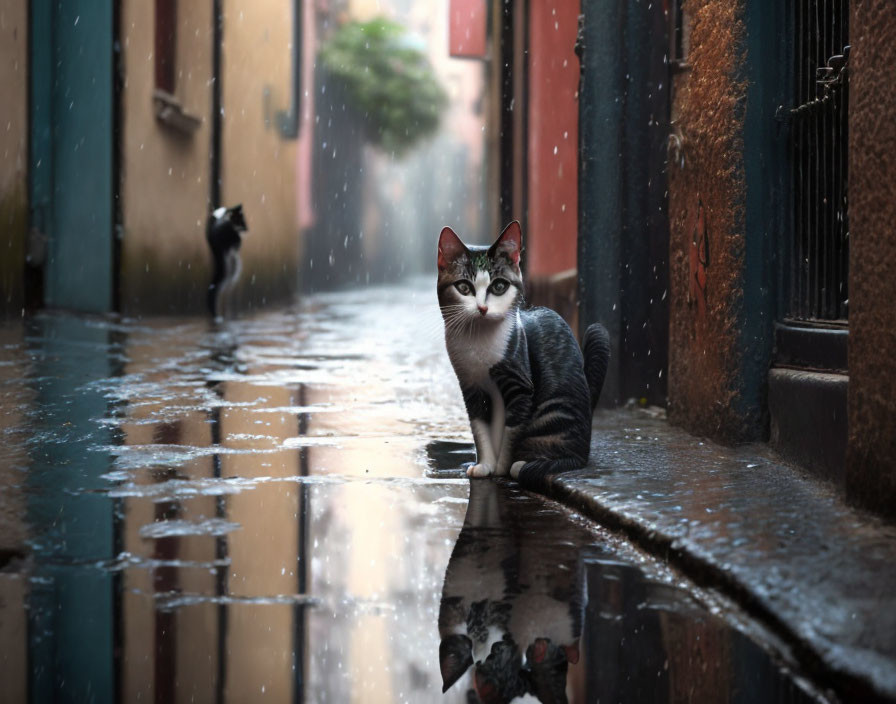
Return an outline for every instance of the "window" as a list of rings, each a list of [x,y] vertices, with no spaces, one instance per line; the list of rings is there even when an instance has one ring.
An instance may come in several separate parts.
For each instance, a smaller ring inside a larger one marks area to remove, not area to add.
[[[155,87],[173,96],[175,92],[176,72],[176,41],[177,15],[176,0],[155,0]]]
[[[199,118],[186,112],[176,93],[177,83],[177,25],[178,21],[177,0],[155,0],[155,88],[153,95],[156,117],[158,121],[179,135],[190,135],[198,129],[201,123]]]
[[[788,282],[784,306],[786,319],[846,326],[848,316],[848,265],[849,243],[847,181],[847,130],[849,49],[848,34],[849,0],[792,0],[792,18],[794,33],[794,106],[791,110],[792,236],[785,277]]]

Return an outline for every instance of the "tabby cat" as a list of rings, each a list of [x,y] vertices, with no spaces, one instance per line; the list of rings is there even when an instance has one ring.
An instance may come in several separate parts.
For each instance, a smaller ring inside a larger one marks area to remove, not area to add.
[[[448,226],[441,231],[438,247],[438,299],[444,321],[447,352],[457,376],[471,424],[478,461],[467,469],[468,476],[510,475],[524,485],[537,488],[549,475],[585,466],[589,455],[592,414],[602,387],[609,359],[609,336],[601,324],[590,325],[584,336],[584,357],[568,325],[556,312],[542,307],[525,308],[520,267],[522,236],[519,223],[513,220],[490,247],[465,245]]]

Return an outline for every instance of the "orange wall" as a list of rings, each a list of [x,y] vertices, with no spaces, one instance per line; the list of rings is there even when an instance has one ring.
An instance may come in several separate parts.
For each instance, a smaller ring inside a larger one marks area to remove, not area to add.
[[[529,276],[536,278],[575,268],[577,263],[577,215],[578,109],[577,94],[580,62],[574,52],[578,21],[578,3],[565,3],[543,0],[531,0],[529,21],[529,58],[528,231],[524,234]]]

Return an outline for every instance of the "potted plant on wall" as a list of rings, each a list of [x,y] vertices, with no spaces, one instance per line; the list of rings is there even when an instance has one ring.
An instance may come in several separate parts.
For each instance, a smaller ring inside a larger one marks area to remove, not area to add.
[[[366,22],[350,21],[339,27],[320,49],[319,59],[328,81],[336,83],[350,108],[360,120],[366,141],[396,156],[403,156],[422,140],[436,132],[442,112],[447,104],[447,96],[426,56],[403,26],[386,18],[377,18]]]

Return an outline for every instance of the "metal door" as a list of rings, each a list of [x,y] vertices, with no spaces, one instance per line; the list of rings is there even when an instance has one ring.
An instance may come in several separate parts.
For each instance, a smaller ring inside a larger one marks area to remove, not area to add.
[[[112,308],[113,256],[113,50],[114,23],[113,0],[69,0],[61,3],[48,0],[33,0],[31,22],[31,181],[32,227],[48,239],[44,269],[44,301],[47,306],[93,312],[105,312]]]

